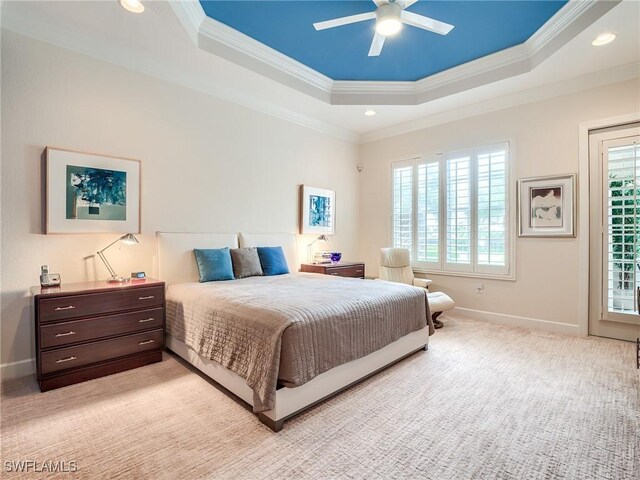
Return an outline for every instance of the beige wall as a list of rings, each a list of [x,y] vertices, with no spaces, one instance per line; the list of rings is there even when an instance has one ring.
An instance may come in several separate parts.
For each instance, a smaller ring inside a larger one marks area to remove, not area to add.
[[[5,364],[33,358],[33,336],[28,287],[37,284],[41,264],[49,264],[52,271],[61,273],[64,283],[107,277],[107,269],[92,255],[118,235],[43,235],[41,230],[42,206],[40,155],[46,145],[142,159],[142,233],[139,246],[114,248],[109,257],[119,274],[138,270],[153,271],[154,231],[277,232],[297,232],[299,183],[337,190],[337,228],[330,247],[344,252],[345,258],[356,258],[358,214],[357,146],[315,131],[137,73],[70,52],[2,30],[2,235],[1,256],[2,268],[1,363]],[[309,237],[299,240],[303,246]]]
[[[477,145],[503,140],[514,140],[515,172],[513,178],[571,173],[578,173],[578,124],[585,122],[638,112],[640,108],[640,82],[634,80],[477,116],[362,145],[360,152],[360,161],[364,167],[360,177],[360,252],[370,274],[377,269],[379,248],[390,244],[390,162],[420,154]],[[528,326],[533,325],[564,331],[577,333],[579,305],[578,243],[581,239],[522,238],[516,241],[516,282],[436,275],[428,275],[435,283],[435,290],[441,290],[451,295],[460,307],[476,311],[501,313],[504,321]],[[587,188],[588,178],[578,178],[579,188]],[[484,293],[478,294],[475,287],[481,282],[484,286]],[[488,317],[478,312],[466,312],[484,318]]]

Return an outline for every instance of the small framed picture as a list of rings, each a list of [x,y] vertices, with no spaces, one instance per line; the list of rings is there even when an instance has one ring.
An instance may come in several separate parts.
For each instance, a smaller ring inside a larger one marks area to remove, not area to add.
[[[140,233],[140,160],[135,160],[47,147],[45,152],[46,160],[46,233]]]
[[[300,234],[324,234],[331,235],[335,233],[335,220],[336,216],[335,197],[335,191],[303,185],[300,186],[300,215],[301,219]]]
[[[575,237],[576,201],[576,175],[571,173],[566,175],[528,178],[518,180],[519,218],[519,237]]]

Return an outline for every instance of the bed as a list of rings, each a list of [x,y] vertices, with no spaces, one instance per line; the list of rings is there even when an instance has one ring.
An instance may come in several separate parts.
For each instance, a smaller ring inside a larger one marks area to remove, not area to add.
[[[305,409],[421,349],[426,349],[433,327],[424,290],[398,284],[303,273],[248,278],[218,282],[199,283],[197,269],[192,253],[194,248],[207,248],[263,246],[282,246],[291,271],[297,270],[297,244],[295,234],[223,234],[158,232],[158,276],[167,283],[167,347],[251,406],[262,422],[275,431],[282,429],[285,420]]]

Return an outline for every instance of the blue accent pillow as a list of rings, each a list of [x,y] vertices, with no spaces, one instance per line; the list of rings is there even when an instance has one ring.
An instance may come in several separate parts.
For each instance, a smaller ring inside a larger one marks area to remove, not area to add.
[[[279,247],[259,247],[257,248],[263,272],[263,274],[268,276],[275,275],[288,274],[289,270],[285,256],[282,247],[278,246]]]
[[[199,281],[202,282],[226,280],[231,280],[235,279],[233,271],[230,249],[225,247],[218,249],[194,249],[195,257],[199,272],[200,277]]]

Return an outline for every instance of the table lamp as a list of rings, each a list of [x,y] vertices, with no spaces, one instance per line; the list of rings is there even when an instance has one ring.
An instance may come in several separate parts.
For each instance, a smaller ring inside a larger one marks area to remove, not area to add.
[[[110,283],[121,283],[130,280],[126,277],[118,276],[109,263],[105,257],[104,252],[113,245],[118,242],[122,242],[126,245],[131,245],[139,243],[137,239],[133,234],[129,233],[122,236],[97,253],[101,259],[104,263],[108,270],[111,275],[106,281]]]
[[[330,240],[329,239],[326,235],[322,234],[315,239],[308,245],[307,250],[307,254],[308,258],[307,259],[308,263],[313,263],[313,246],[316,241],[324,242],[328,242]]]

